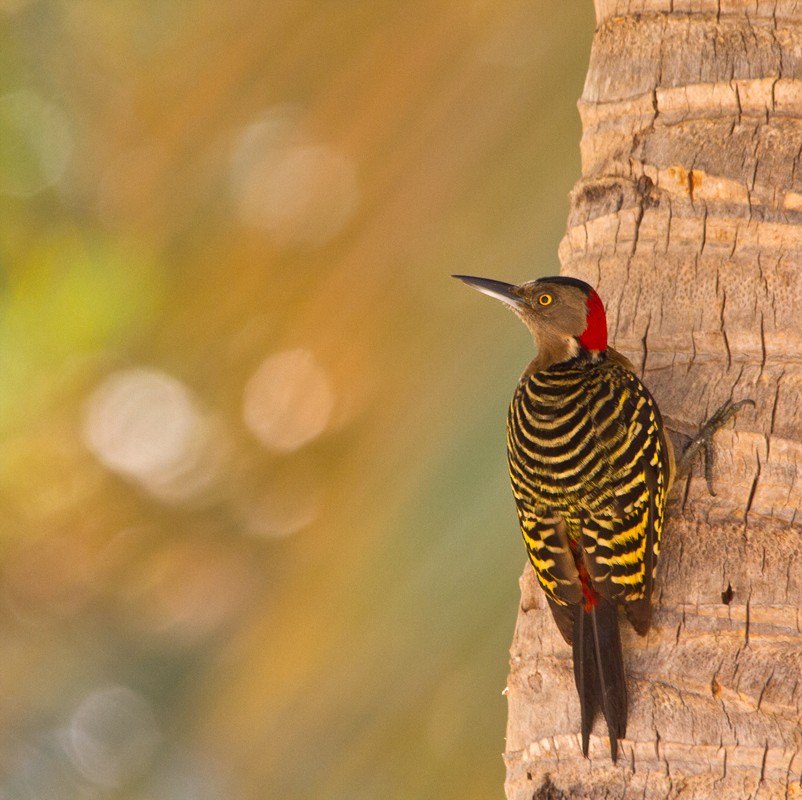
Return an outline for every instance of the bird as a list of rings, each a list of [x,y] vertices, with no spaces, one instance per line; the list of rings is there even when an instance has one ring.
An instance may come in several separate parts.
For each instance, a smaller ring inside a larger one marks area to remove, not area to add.
[[[520,378],[510,404],[507,421],[507,449],[509,472],[521,531],[534,572],[562,637],[572,648],[575,683],[579,697],[583,755],[588,756],[590,734],[599,711],[606,722],[612,762],[617,761],[619,740],[627,735],[627,691],[618,618],[620,607],[637,633],[644,637],[650,628],[655,577],[668,493],[677,476],[688,472],[690,460],[704,447],[705,475],[712,493],[712,434],[748,400],[722,406],[687,447],[678,465],[657,404],[626,358],[608,345],[608,329],[603,301],[587,282],[568,276],[545,277],[517,285],[475,276],[453,275],[465,284],[506,304],[532,333],[538,351]]]
[[[579,698],[582,751],[586,758],[594,721],[600,711],[606,722],[613,764],[618,758],[618,742],[627,735],[627,690],[618,620],[619,607],[638,634],[645,637],[651,624],[653,593],[668,493],[676,479],[688,476],[697,454],[704,453],[704,477],[713,496],[713,434],[752,400],[726,401],[692,436],[677,460],[658,406],[627,358],[608,345],[607,320],[602,299],[586,281],[562,275],[515,284],[467,275],[452,275],[469,286],[506,304],[532,333],[538,351],[519,379],[507,416],[507,459],[518,518],[529,558],[562,638],[572,647],[574,678]]]

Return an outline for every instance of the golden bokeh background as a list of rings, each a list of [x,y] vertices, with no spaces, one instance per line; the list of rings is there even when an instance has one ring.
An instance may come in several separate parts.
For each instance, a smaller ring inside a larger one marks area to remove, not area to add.
[[[507,658],[524,558],[506,477],[504,438],[506,403],[532,348],[525,330],[500,308],[449,278],[454,271],[518,281],[555,272],[570,188],[579,175],[577,101],[587,61],[594,14],[589,0],[314,0],[103,3],[96,0],[0,0],[0,621],[0,797],[4,800],[127,798],[134,800],[477,798],[502,797]]]

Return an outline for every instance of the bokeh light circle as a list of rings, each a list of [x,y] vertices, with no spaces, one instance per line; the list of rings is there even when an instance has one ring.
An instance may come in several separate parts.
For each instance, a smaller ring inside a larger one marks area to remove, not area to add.
[[[202,426],[202,420],[189,392],[181,383],[171,376],[155,370],[135,368],[114,373],[107,377],[90,397],[85,410],[83,435],[86,446],[109,469],[144,482],[168,470],[174,470],[194,451],[193,442]]]
[[[244,224],[264,230],[280,244],[313,247],[321,246],[336,236],[350,220],[358,204],[358,188],[354,161],[331,144],[306,140],[300,133],[296,109],[279,105],[257,121],[244,128],[233,146],[230,183],[237,215]]]
[[[24,197],[32,195],[60,180],[66,170],[73,148],[73,142],[67,118],[63,110],[56,104],[45,100],[31,90],[23,89],[0,96],[0,194]]]
[[[304,349],[295,349],[272,355],[262,362],[245,386],[243,413],[245,424],[266,447],[283,452],[295,451],[318,437],[327,427],[334,404],[334,394],[327,374],[316,362],[311,353]]]
[[[73,715],[69,726],[69,754],[72,761],[85,777],[95,784],[110,788],[118,787],[144,771],[149,764],[161,736],[149,702],[140,694],[123,685],[97,688],[85,697]]]

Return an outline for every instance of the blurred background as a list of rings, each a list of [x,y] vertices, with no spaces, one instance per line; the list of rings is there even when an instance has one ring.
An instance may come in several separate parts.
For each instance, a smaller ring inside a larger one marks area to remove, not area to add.
[[[584,79],[594,18],[589,0],[267,0],[108,3],[95,0],[0,0],[0,799],[127,798],[142,800],[502,798],[507,660],[525,557],[506,476],[504,430],[507,402],[533,348],[524,328],[499,306],[448,277],[454,271],[517,281],[555,272],[571,186],[579,176],[577,99]]]

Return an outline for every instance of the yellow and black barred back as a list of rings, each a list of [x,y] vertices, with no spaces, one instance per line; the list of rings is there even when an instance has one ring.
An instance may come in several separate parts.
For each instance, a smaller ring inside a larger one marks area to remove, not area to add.
[[[672,457],[657,406],[643,384],[616,352],[582,353],[575,358],[522,377],[509,409],[507,436],[509,469],[521,527],[531,561],[565,639],[572,641],[571,605],[592,603],[594,594],[623,605],[636,630],[644,635],[650,623],[652,586],[659,548],[665,500],[669,486]]]

